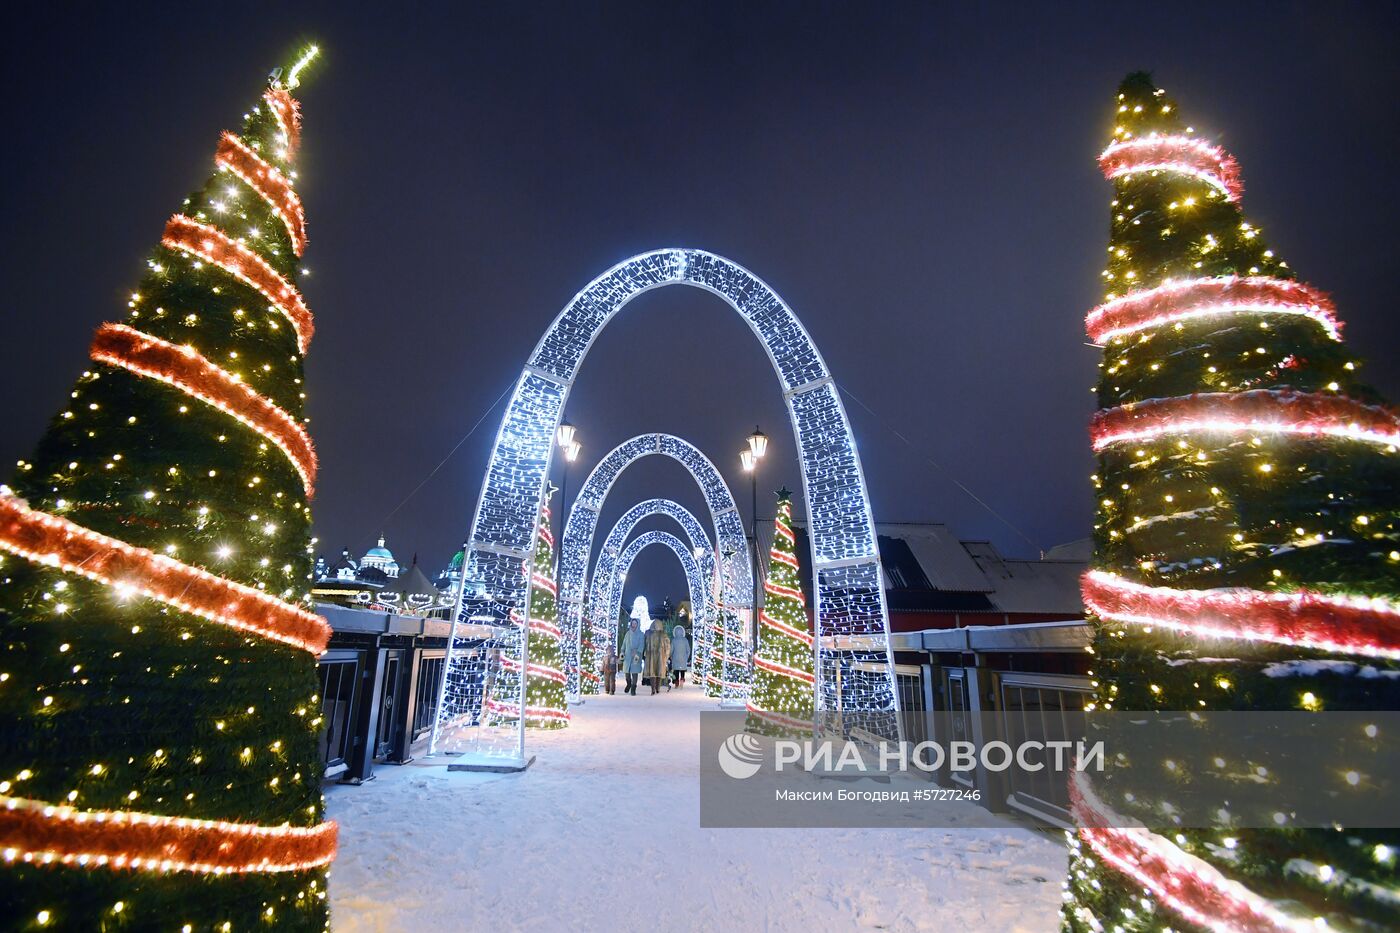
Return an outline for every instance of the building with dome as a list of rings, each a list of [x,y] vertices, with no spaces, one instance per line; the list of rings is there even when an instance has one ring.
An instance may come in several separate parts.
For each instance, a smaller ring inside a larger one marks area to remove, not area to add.
[[[369,549],[361,559],[359,565],[362,572],[368,570],[376,570],[382,572],[387,579],[396,579],[400,572],[400,566],[392,554],[385,546],[385,539],[382,534],[378,539],[376,546]]]

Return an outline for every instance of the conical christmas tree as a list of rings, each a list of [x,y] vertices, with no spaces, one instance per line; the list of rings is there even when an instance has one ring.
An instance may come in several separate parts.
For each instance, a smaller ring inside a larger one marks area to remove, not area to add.
[[[525,718],[527,727],[552,729],[566,727],[570,720],[565,693],[566,676],[563,667],[562,640],[563,634],[558,624],[557,587],[555,582],[554,541],[550,526],[550,510],[546,504],[541,511],[532,564],[525,569],[531,573],[529,605],[529,628],[526,652]],[[485,703],[489,725],[502,725],[518,721],[519,707],[520,668],[518,662],[501,655],[501,665]]]
[[[599,693],[601,679],[598,670],[600,660],[599,653],[593,639],[591,627],[581,621],[580,625],[579,660],[579,668],[581,695],[595,695]],[[586,618],[586,614],[582,614],[581,619]]]
[[[767,576],[764,586],[766,599],[759,617],[758,645],[754,658],[753,684],[747,704],[747,731],[770,735],[792,735],[811,731],[814,717],[814,667],[813,642],[799,579],[799,566],[792,523],[791,495],[785,488],[779,495]]]
[[[1120,87],[1113,142],[1099,159],[1114,188],[1105,302],[1087,316],[1088,333],[1105,351],[1091,440],[1099,458],[1095,569],[1085,576],[1084,596],[1098,627],[1094,647],[1095,707],[1113,710],[1400,710],[1400,454],[1400,422],[1357,377],[1358,363],[1342,344],[1335,309],[1324,294],[1300,282],[1241,213],[1239,167],[1226,152],[1194,136],[1169,98],[1145,74],[1134,74]],[[1294,829],[1280,812],[1277,830],[1235,829],[1228,824],[1168,834],[1088,827],[1076,834],[1063,922],[1074,930],[1397,928],[1396,832]],[[1171,788],[1158,761],[1130,766],[1097,785],[1076,782],[1076,808],[1084,815],[1169,813]],[[1209,749],[1193,767],[1228,775],[1234,749]],[[1365,777],[1340,766],[1334,770],[1337,794]]]
[[[315,664],[330,629],[308,610],[310,493],[317,465],[304,425],[302,358],[312,335],[311,315],[295,284],[306,230],[291,168],[299,140],[299,106],[290,94],[314,47],[287,70],[278,69],[235,133],[224,133],[216,151],[217,170],[169,222],[121,324],[103,324],[91,348],[93,363],[9,487],[0,487],[0,718],[5,724],[0,750],[0,895],[6,926],[72,929],[247,929],[272,924],[291,929],[322,929],[328,922],[324,868],[335,851],[335,825],[322,822],[320,716]]]

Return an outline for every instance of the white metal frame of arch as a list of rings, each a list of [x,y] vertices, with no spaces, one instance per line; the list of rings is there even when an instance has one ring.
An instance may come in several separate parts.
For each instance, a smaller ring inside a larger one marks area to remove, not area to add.
[[[663,514],[673,519],[681,526],[690,542],[693,561],[698,577],[691,579],[687,570],[687,580],[697,632],[707,622],[714,608],[714,596],[710,582],[716,579],[715,550],[710,538],[693,514],[672,500],[653,498],[636,504],[621,516],[610,530],[586,583],[588,614],[587,623],[596,646],[614,641],[622,596],[621,578],[628,570],[621,565],[621,555],[626,552],[625,540],[642,520]],[[601,653],[595,653],[595,665],[601,665]]]
[[[676,460],[688,471],[702,491],[713,522],[718,553],[727,551],[742,555],[742,579],[734,579],[724,601],[735,606],[747,606],[752,600],[748,540],[731,491],[715,466],[698,448],[679,437],[658,432],[634,436],[613,449],[593,468],[575,499],[560,542],[558,582],[568,681],[565,688],[571,696],[579,693],[579,645],[583,624],[583,606],[588,593],[588,568],[601,510],[617,479],[633,464],[647,456],[662,455]],[[713,565],[706,570],[708,580],[713,577]]]
[[[650,546],[663,545],[673,551],[682,564],[693,605],[705,599],[706,585],[698,564],[682,540],[669,532],[654,530],[646,532],[629,542],[618,557],[617,574],[625,575],[638,555]],[[607,602],[611,610],[610,615],[615,625],[620,613],[623,591],[615,574],[613,585],[609,587]]]
[[[897,700],[877,540],[859,455],[837,387],[824,361],[797,317],[768,285],[734,262],[703,250],[672,248],[640,254],[614,266],[580,291],[558,315],[526,362],[498,431],[473,520],[430,747],[435,752],[471,752],[525,766],[522,720],[469,725],[480,688],[455,634],[457,625],[473,618],[489,620],[497,626],[493,646],[520,671],[525,670],[530,582],[528,562],[554,447],[554,436],[577,372],[597,336],[622,307],[642,293],[672,284],[690,285],[720,296],[743,318],[763,346],[780,381],[797,442],[806,504],[814,584],[817,701],[820,711],[840,714],[842,726],[859,724],[880,734],[898,735]],[[517,709],[523,703],[525,682],[496,664],[496,695],[515,693]]]

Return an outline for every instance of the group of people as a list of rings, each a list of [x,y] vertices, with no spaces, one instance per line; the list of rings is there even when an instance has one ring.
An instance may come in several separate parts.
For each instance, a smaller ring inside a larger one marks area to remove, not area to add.
[[[636,696],[640,680],[642,685],[649,685],[653,696],[664,686],[669,690],[684,685],[691,658],[691,646],[684,627],[677,624],[669,636],[659,621],[643,633],[637,619],[633,618],[622,640],[621,658],[612,646],[608,647],[603,666],[605,692],[614,695],[616,687],[616,675],[620,665],[626,679],[624,692]]]

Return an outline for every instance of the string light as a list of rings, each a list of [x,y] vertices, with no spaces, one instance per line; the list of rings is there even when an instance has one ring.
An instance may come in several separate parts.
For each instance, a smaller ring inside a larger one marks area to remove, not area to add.
[[[1393,447],[1400,445],[1400,414],[1378,406],[1364,404],[1349,397],[1267,389],[1229,393],[1200,393],[1188,396],[1148,400],[1096,412],[1091,427],[1091,440],[1096,451],[1118,443],[1189,433],[1241,433],[1280,434],[1339,438]]]
[[[566,666],[573,678],[576,671],[586,676],[580,665],[585,614],[585,600],[590,591],[589,579],[599,580],[596,569],[590,578],[588,562],[591,555],[600,512],[620,474],[646,456],[665,455],[683,466],[699,486],[708,506],[719,550],[741,551],[748,568],[748,541],[732,493],[714,464],[695,446],[675,435],[652,433],[631,437],[604,456],[589,474],[574,503],[563,533],[559,559],[559,583],[562,603],[561,624],[565,631]],[[614,637],[612,630],[614,620],[603,619],[595,612],[587,625],[594,646],[610,644]],[[691,541],[705,540],[706,552],[696,557],[706,578],[714,577],[714,550],[703,533],[698,537],[686,528]],[[702,622],[708,622],[707,614],[696,613],[696,653],[699,658]],[[593,657],[595,679],[601,669],[602,655],[595,650]],[[684,525],[689,512],[682,509],[671,516]],[[746,574],[736,585],[748,593],[750,585]],[[570,680],[570,691],[577,694],[576,681]],[[605,547],[601,554],[617,553]],[[730,597],[736,600],[743,594],[733,593]],[[620,551],[621,539],[614,544]]]
[[[191,347],[180,347],[121,324],[107,323],[99,328],[90,350],[91,358],[175,386],[187,394],[233,417],[276,445],[288,458],[304,484],[308,499],[313,495],[317,460],[310,438],[300,424],[282,409],[225,370],[212,363]]]
[[[331,820],[312,827],[268,826],[175,817],[131,811],[91,811],[23,798],[0,796],[0,849],[5,861],[41,865],[75,865],[116,869],[209,874],[292,872],[325,866],[335,859],[339,826]]]
[[[1086,607],[1100,617],[1133,624],[1167,628],[1207,637],[1253,640],[1374,657],[1400,659],[1400,605],[1383,598],[1334,595],[1303,590],[1285,593],[1246,589],[1189,590],[1141,585],[1106,572],[1094,570],[1084,574],[1081,584]]]
[[[1092,310],[1086,317],[1086,330],[1092,342],[1103,343],[1148,329],[1171,325],[1198,318],[1229,314],[1267,314],[1298,315],[1316,321],[1333,340],[1341,340],[1341,325],[1334,305],[1328,296],[1306,284],[1264,276],[1222,276],[1169,282],[1155,288],[1139,290],[1104,303]]]
[[[813,660],[813,638],[808,629],[805,598],[799,586],[799,562],[796,552],[790,495],[784,490],[779,494],[767,575],[764,584],[766,597],[759,618],[758,642],[753,661],[754,671],[752,689],[746,703],[748,731],[778,735],[812,731],[815,711]]]
[[[1249,933],[1266,930],[1305,932],[1317,930],[1313,922],[1283,914],[1268,900],[1227,877],[1205,861],[1186,852],[1165,837],[1145,829],[1126,827],[1130,825],[1095,796],[1084,771],[1075,772],[1070,779],[1071,808],[1081,828],[1078,835],[1103,859],[1138,882],[1187,920],[1215,933]]]
[[[1145,172],[1164,171],[1186,174],[1201,180],[1222,192],[1229,201],[1238,201],[1243,191],[1240,169],[1236,160],[1221,148],[1187,136],[1175,135],[1154,135],[1118,141],[1109,145],[1099,157],[1099,164],[1106,178],[1111,180]]]
[[[214,227],[182,215],[174,215],[167,224],[161,243],[168,248],[184,252],[221,269],[259,292],[292,324],[297,336],[299,351],[305,355],[314,331],[312,316],[299,291],[256,252]]]
[[[553,536],[549,528],[550,510],[545,504],[536,531],[536,546],[531,562],[520,567],[529,574],[529,613],[527,633],[526,619],[518,612],[510,614],[511,632],[526,633],[528,643],[526,660],[522,663],[521,656],[502,652],[497,659],[498,667],[483,704],[485,728],[504,728],[518,721],[523,698],[526,724],[537,728],[563,728],[570,720],[565,692],[566,676],[562,666],[562,632],[557,623],[557,590],[553,578],[554,565]]]
[[[159,601],[208,620],[318,654],[324,650],[330,638],[330,627],[322,618],[255,589],[203,571],[171,558],[86,529],[67,519],[34,510],[4,487],[0,487],[0,548],[27,559]]]
[[[691,546],[682,561],[693,609],[697,607],[696,625],[708,610],[710,596],[705,582],[712,574],[714,550],[705,531],[693,514],[672,500],[653,498],[636,504],[621,516],[606,536],[592,573],[588,603],[591,608],[590,628],[598,644],[614,644],[617,637],[615,628],[623,594],[619,581],[628,571],[637,551],[630,551],[623,545],[639,523],[657,515],[672,518],[685,532]],[[653,538],[650,543],[670,543]],[[698,559],[694,556],[697,551],[702,555]]]
[[[662,286],[682,283],[717,294],[739,313],[768,351],[792,417],[808,506],[808,533],[813,555],[815,602],[822,667],[830,676],[818,675],[820,706],[843,711],[843,721],[881,735],[898,736],[897,705],[885,599],[875,532],[858,452],[837,388],[819,352],[794,314],[768,285],[730,260],[696,249],[662,249],[633,257],[609,269],[578,293],[554,320],[526,362],[498,431],[468,541],[465,578],[481,582],[494,613],[504,618],[524,604],[528,590],[517,568],[528,555],[537,516],[533,505],[543,493],[565,400],[582,360],[604,326],[635,296]],[[483,755],[523,756],[523,735],[500,730],[470,729],[471,677],[465,647],[451,642],[445,663],[444,690],[429,749],[473,750]],[[518,660],[524,648],[518,632],[506,631],[492,641],[502,656]]]
[[[1382,563],[1397,534],[1391,492],[1400,432],[1400,416],[1347,375],[1357,368],[1340,347],[1342,325],[1333,302],[1318,289],[1296,281],[1240,210],[1239,164],[1220,148],[1191,138],[1148,75],[1136,73],[1120,87],[1118,126],[1099,163],[1114,184],[1107,299],[1086,316],[1086,330],[1105,351],[1091,438],[1098,457],[1095,568],[1082,578],[1082,594],[1095,631],[1089,709],[1187,711],[1234,709],[1322,711],[1390,707],[1394,698],[1371,683],[1377,668],[1359,659],[1400,660],[1400,609]],[[1172,840],[1141,825],[1179,819],[1178,780],[1190,780],[1189,761],[1119,758],[1111,785],[1121,817],[1093,794],[1085,774],[1076,775],[1070,789],[1075,821],[1062,924],[1073,931],[1201,928],[1214,931],[1305,930],[1393,922],[1392,873],[1347,855],[1347,875],[1335,868],[1337,846],[1360,845],[1347,826],[1305,830],[1285,811],[1272,814],[1274,828],[1242,832],[1226,805],[1208,826],[1181,827]],[[1368,772],[1359,763],[1340,762],[1330,771],[1337,792],[1359,792]],[[1247,762],[1250,781],[1292,781],[1296,776]],[[1237,750],[1204,749],[1218,770],[1233,766]],[[1298,915],[1324,900],[1326,916]]]
[[[285,143],[285,154],[284,161],[290,161],[295,155],[300,143],[300,132],[301,124],[299,103],[285,89],[275,87],[267,90],[263,98],[279,128],[280,134]]]
[[[215,159],[217,165],[237,176],[256,192],[285,226],[296,255],[302,256],[307,242],[305,214],[299,197],[288,179],[230,132],[226,132],[221,136]]]

